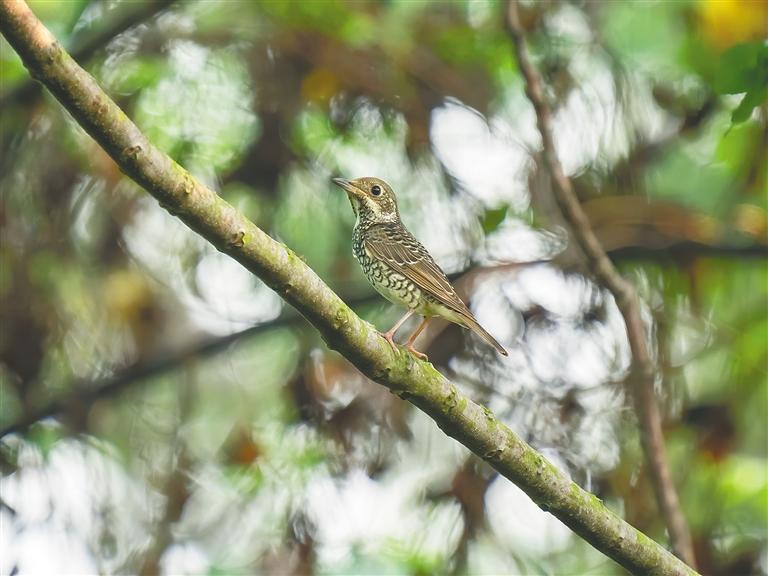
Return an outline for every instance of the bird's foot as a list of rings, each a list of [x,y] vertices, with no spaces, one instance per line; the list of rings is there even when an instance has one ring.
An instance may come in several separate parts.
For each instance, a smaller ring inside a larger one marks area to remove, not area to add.
[[[426,361],[428,360],[428,356],[420,351],[416,350],[412,343],[407,345],[406,350],[407,350],[417,358],[421,360]]]
[[[398,354],[398,348],[396,343],[394,340],[394,331],[390,331],[379,334],[388,342],[394,353]]]

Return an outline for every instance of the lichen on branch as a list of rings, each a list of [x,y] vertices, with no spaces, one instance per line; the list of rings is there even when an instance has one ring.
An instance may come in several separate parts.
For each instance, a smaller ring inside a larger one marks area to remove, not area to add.
[[[394,352],[373,328],[362,320],[292,251],[269,236],[149,142],[145,136],[82,68],[62,49],[22,0],[0,0],[0,30],[21,57],[31,74],[44,85],[127,174],[191,228],[262,279],[296,309],[318,330],[329,346],[338,351],[366,375],[422,409],[444,430],[525,491],[540,507],[552,513],[592,545],[635,574],[694,574],[691,569],[658,544],[613,514],[595,497],[578,486],[502,423],[489,410],[459,393],[456,387],[429,364],[416,360],[406,351]]]
[[[628,380],[638,418],[641,441],[659,509],[667,527],[674,551],[689,564],[694,565],[695,559],[691,535],[683,513],[669,467],[662,429],[662,421],[654,390],[656,370],[646,339],[645,326],[641,316],[639,299],[633,285],[621,276],[601,245],[558,158],[554,142],[551,111],[544,95],[544,89],[540,76],[528,57],[524,29],[520,20],[517,0],[509,0],[507,8],[507,26],[514,45],[515,56],[525,83],[526,94],[535,110],[538,128],[541,135],[544,161],[552,180],[553,193],[575,239],[582,250],[592,273],[599,283],[612,293],[625,322],[627,336],[632,356],[632,369]]]

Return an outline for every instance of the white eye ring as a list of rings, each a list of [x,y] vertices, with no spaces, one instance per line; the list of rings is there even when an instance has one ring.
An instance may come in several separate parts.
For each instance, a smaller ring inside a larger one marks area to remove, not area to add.
[[[375,185],[371,187],[371,192],[374,196],[378,196],[381,194],[381,190],[380,186],[376,185]]]

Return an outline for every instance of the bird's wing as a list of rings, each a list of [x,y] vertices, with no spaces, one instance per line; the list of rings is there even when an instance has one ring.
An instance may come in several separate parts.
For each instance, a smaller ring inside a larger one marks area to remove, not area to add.
[[[369,256],[383,262],[396,272],[403,275],[418,286],[423,291],[429,294],[448,309],[454,311],[463,320],[462,324],[478,333],[483,339],[494,347],[504,356],[508,356],[508,352],[479,324],[466,305],[458,296],[443,272],[422,245],[404,227],[374,226],[365,234],[364,247]],[[458,320],[449,318],[452,322]]]
[[[365,249],[371,257],[382,261],[396,272],[403,275],[446,307],[460,314],[474,320],[472,313],[456,293],[445,275],[426,250],[408,231],[403,228],[392,230],[387,227],[374,226],[370,229],[366,235],[364,242]]]

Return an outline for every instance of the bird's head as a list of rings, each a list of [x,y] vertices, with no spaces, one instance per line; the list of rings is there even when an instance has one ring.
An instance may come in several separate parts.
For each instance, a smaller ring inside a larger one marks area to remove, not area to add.
[[[373,223],[390,222],[395,221],[399,218],[399,214],[395,195],[391,187],[383,180],[372,177],[364,177],[351,180],[335,177],[332,181],[346,191],[358,221],[369,221]]]

